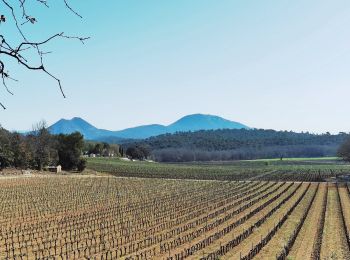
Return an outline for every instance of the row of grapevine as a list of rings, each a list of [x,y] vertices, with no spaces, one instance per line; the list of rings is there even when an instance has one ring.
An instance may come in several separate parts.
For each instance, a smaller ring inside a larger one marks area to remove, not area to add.
[[[125,178],[102,176],[36,176],[29,178],[0,178],[0,259],[160,259],[175,260],[186,259],[238,259],[237,255],[242,252],[241,259],[249,259],[262,255],[276,244],[281,245],[275,251],[279,259],[285,259],[298,237],[317,195],[317,206],[321,204],[325,183],[287,182],[273,182],[260,179],[252,181],[211,181]],[[327,222],[333,216],[339,217],[341,228],[347,227],[343,185],[337,185],[338,197],[327,196],[328,188],[324,198],[313,253],[315,259],[321,255],[322,239],[329,239],[323,236],[326,216],[327,200],[334,201],[332,211],[338,214],[327,216]],[[315,215],[321,209],[312,207]],[[348,231],[343,237],[349,241]],[[265,177],[276,174],[265,172]],[[287,237],[283,247],[282,241]]]
[[[321,216],[317,225],[316,237],[313,245],[313,249],[312,253],[311,258],[317,260],[315,259],[320,259],[321,249],[323,234],[324,226],[325,222],[325,218],[327,206],[328,190],[328,184],[325,192],[322,204]]]
[[[298,222],[297,226],[288,240],[284,247],[282,251],[276,258],[278,260],[283,260],[287,259],[287,257],[291,249],[294,244],[297,237],[307,217],[312,206],[320,186],[319,184],[318,184],[316,189],[309,204],[304,212],[302,217]]]
[[[231,240],[226,244],[222,246],[214,252],[210,253],[205,257],[200,258],[203,259],[215,259],[226,254],[228,252],[237,246],[258,228],[270,217],[290,199],[294,196],[301,186],[300,182],[294,190],[274,207],[265,215],[258,220],[258,221],[254,223],[247,229],[242,232],[232,240]],[[255,215],[260,214],[260,211],[267,206],[278,199],[289,190],[289,189],[293,185],[289,185],[285,190],[273,197],[260,206],[243,218],[237,221],[232,227],[232,228],[236,227],[241,224],[248,219]],[[229,230],[230,231],[233,229]]]
[[[309,188],[311,184],[309,184],[308,187],[302,194],[298,199],[287,212],[275,225],[269,233],[263,238],[262,238],[261,242],[256,245],[251,249],[249,253],[241,258],[241,260],[248,260],[253,259],[253,257],[257,255],[260,251],[272,238],[276,233],[282,226],[288,218],[289,216],[298,205],[302,199],[303,199]]]

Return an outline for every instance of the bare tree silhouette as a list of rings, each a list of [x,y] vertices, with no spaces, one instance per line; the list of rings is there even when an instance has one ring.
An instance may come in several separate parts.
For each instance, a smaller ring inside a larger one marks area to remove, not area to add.
[[[54,80],[56,81],[64,98],[66,97],[62,88],[61,80],[53,74],[45,67],[44,56],[49,53],[42,50],[43,46],[49,42],[58,38],[73,39],[80,41],[82,43],[90,37],[83,37],[66,35],[64,32],[57,33],[39,42],[31,41],[29,36],[23,31],[23,27],[27,24],[36,24],[39,20],[35,17],[30,15],[27,10],[27,5],[35,3],[49,8],[50,0],[0,0],[0,25],[12,23],[14,25],[21,40],[17,43],[9,42],[8,38],[0,32],[0,75],[3,85],[8,93],[13,94],[10,90],[7,84],[8,80],[18,81],[10,73],[7,69],[6,62],[14,61],[26,69],[36,71],[40,71],[46,74]],[[83,18],[78,12],[73,9],[67,0],[62,0],[68,11],[80,18]],[[33,51],[39,60],[37,61],[30,55],[28,53]],[[6,108],[0,101],[0,106],[5,110]],[[27,56],[31,56],[33,58],[28,58]],[[5,15],[6,12],[9,15]]]

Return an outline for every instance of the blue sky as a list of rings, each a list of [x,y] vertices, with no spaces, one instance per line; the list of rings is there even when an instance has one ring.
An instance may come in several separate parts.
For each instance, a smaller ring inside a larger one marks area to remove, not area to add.
[[[61,118],[82,117],[98,127],[115,130],[142,124],[157,123],[168,124],[187,114],[198,113],[215,114],[253,127],[316,132],[329,132],[350,131],[350,105],[348,101],[350,94],[350,43],[350,2],[345,0],[241,1],[183,0],[171,1],[111,0],[107,1],[87,0],[82,1],[72,0],[71,4],[85,19],[80,19],[65,10],[61,1],[52,1],[49,10],[36,5],[30,6],[39,22],[35,25],[25,25],[24,30],[28,32],[33,40],[39,40],[63,30],[66,34],[88,36],[92,38],[84,45],[72,40],[60,40],[50,44],[46,49],[54,52],[46,57],[46,63],[50,71],[61,78],[67,99],[63,99],[55,82],[43,74],[23,70],[15,64],[9,65],[10,71],[19,82],[9,82],[15,96],[8,95],[4,88],[0,88],[0,99],[9,109],[0,112],[0,123],[7,129],[30,129],[32,124],[44,118],[50,125]],[[15,32],[13,27],[2,24],[0,28],[12,36]]]

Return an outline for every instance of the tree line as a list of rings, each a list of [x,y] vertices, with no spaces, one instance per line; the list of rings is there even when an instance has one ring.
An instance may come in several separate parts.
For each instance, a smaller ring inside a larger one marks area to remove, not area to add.
[[[83,137],[79,132],[69,134],[51,135],[45,123],[41,122],[35,126],[31,132],[24,134],[10,132],[0,126],[0,169],[7,167],[14,167],[24,169],[28,168],[41,170],[45,167],[51,165],[61,165],[64,170],[77,170],[82,171],[86,165],[86,161],[81,155],[94,155],[104,157],[126,157],[139,160],[151,159],[161,162],[221,161],[285,157],[310,157],[339,156],[350,162],[350,142],[349,135],[345,133],[334,135],[328,133],[319,135],[307,133],[297,133],[293,132],[255,129],[251,130],[243,129],[239,130],[215,130],[167,134],[121,145],[97,142],[85,141]]]
[[[282,158],[288,158],[321,157],[336,156],[337,152],[338,146],[318,146],[314,145],[310,146],[304,145],[297,145],[293,146],[269,146],[257,148],[253,148],[245,147],[236,149],[228,150],[206,151],[206,150],[182,148],[172,148],[153,150],[151,156],[155,160],[161,162],[173,162],[212,161],[222,161],[245,160],[263,159]]]
[[[302,133],[298,133],[290,131],[281,131],[257,129],[224,129],[222,130],[211,130],[192,132],[180,132],[173,134],[167,134],[149,138],[144,140],[126,143],[122,147],[142,147],[150,151],[152,158],[157,161],[164,162],[214,161],[256,159],[263,158],[292,157],[313,157],[336,156],[340,145],[350,136],[345,133],[341,133],[334,135],[328,133],[322,134]]]
[[[78,132],[67,135],[63,134],[57,135],[51,135],[44,122],[40,122],[35,126],[31,132],[26,134],[12,133],[1,127],[0,128],[0,169],[8,167],[14,167],[24,169],[33,169],[42,170],[47,166],[54,166],[61,165],[64,170],[74,170],[83,171],[86,165],[86,161],[81,156],[84,145],[84,137]]]
[[[150,152],[145,146],[132,146],[125,148],[116,144],[110,144],[106,142],[102,142],[84,141],[84,137],[81,133],[77,132],[70,134],[63,134],[55,135],[51,134],[45,122],[41,122],[34,126],[31,132],[24,134],[8,131],[0,126],[0,170],[9,167],[13,167],[23,169],[31,169],[42,170],[48,166],[54,166],[61,165],[63,170],[74,170],[83,171],[86,166],[86,160],[83,156],[114,157],[127,157],[131,159],[144,160],[150,156]]]
[[[337,155],[342,158],[343,158],[344,161],[346,161],[350,162],[350,138],[347,138],[340,146],[338,150],[338,151]]]
[[[124,152],[120,146],[116,144],[110,144],[106,142],[102,142],[86,141],[85,142],[83,150],[84,155],[92,156],[90,155],[92,155],[104,157],[113,157],[117,156],[117,157],[121,156],[125,153]]]

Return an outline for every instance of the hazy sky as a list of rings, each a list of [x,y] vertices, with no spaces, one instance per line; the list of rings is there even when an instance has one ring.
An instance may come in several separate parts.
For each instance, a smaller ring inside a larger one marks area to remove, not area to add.
[[[8,95],[4,88],[0,88],[0,100],[8,109],[0,112],[0,123],[7,129],[30,129],[32,124],[44,118],[50,124],[62,118],[81,117],[98,127],[115,130],[142,124],[157,123],[168,124],[187,114],[198,113],[214,114],[243,123],[251,127],[318,132],[350,131],[350,51],[350,0],[289,0],[262,1],[208,0],[158,0],[152,1],[120,0],[71,0],[71,4],[84,16],[83,21],[65,10],[63,5],[51,0],[52,6],[48,9],[33,4],[32,14],[40,21],[35,25],[24,25],[33,40],[41,40],[54,33],[63,31],[68,34],[92,37],[85,45],[73,40],[59,40],[45,48],[54,52],[46,57],[48,69],[61,79],[68,99],[63,99],[55,82],[43,74],[23,70],[15,64],[10,66],[10,72],[19,82],[9,82],[15,96]],[[15,30],[6,24],[1,24],[0,30],[15,34]]]

